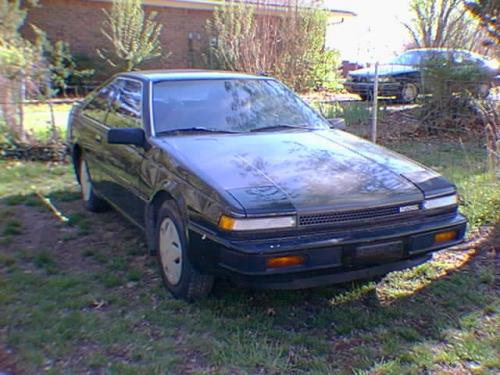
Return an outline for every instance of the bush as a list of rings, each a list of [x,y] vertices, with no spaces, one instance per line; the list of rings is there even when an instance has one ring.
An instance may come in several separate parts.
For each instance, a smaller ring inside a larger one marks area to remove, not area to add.
[[[335,87],[338,79],[336,75],[339,57],[337,52],[326,50],[324,46],[327,17],[326,12],[317,8],[314,3],[302,3],[297,0],[286,0],[278,12],[266,3],[258,3],[251,5],[230,0],[215,9],[213,19],[208,24],[209,33],[214,36],[211,47],[206,55],[208,62],[212,67],[252,73],[265,73],[276,77],[299,92],[328,85]]]
[[[450,53],[448,57],[439,56],[422,62],[422,97],[421,118],[428,131],[434,133],[442,129],[461,130],[480,119],[480,109],[477,102],[481,97],[480,87],[490,80],[478,67],[473,65],[457,66]]]
[[[53,44],[48,41],[45,32],[32,24],[33,31],[37,34],[37,39],[36,43],[48,66],[50,78],[50,84],[51,88],[50,92],[46,93],[48,97],[66,93],[67,88],[75,81],[91,77],[94,73],[94,69],[80,69],[77,64],[71,52],[70,44],[66,42],[58,41]]]

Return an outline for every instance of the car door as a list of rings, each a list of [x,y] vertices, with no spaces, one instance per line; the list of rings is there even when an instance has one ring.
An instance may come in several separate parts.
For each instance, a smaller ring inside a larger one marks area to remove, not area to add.
[[[141,147],[133,145],[114,145],[106,144],[107,152],[105,183],[105,196],[139,226],[143,226],[145,200],[139,187],[139,177],[140,169],[145,157],[145,150]],[[122,77],[117,79],[115,83],[109,112],[106,118],[106,125],[107,129],[116,128],[143,128],[142,113],[142,82],[135,79]]]
[[[112,97],[113,81],[99,89],[93,98],[82,108],[81,115],[75,121],[79,122],[75,128],[78,128],[77,140],[84,152],[92,182],[98,191],[102,191],[102,184],[103,168],[107,159],[106,155],[106,150],[103,146],[106,136],[107,129],[105,125],[106,119],[110,106],[110,98]]]

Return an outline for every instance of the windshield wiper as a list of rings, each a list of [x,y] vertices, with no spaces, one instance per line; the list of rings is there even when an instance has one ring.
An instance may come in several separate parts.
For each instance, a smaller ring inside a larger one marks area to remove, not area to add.
[[[220,129],[213,128],[199,127],[191,127],[189,128],[184,128],[174,129],[164,130],[156,133],[156,135],[162,135],[177,134],[194,132],[207,133],[226,133],[231,134],[238,133],[238,132]]]
[[[311,129],[303,125],[302,126],[298,125],[291,125],[285,124],[281,124],[279,125],[275,125],[266,127],[256,128],[249,131],[252,132],[258,132],[275,130],[282,129],[288,129],[292,128],[301,129]]]

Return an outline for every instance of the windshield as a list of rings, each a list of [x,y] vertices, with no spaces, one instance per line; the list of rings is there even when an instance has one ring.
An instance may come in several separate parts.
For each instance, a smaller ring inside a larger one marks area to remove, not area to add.
[[[202,80],[168,81],[159,82],[154,85],[153,102],[154,125],[157,134],[180,129],[198,129],[202,128],[214,131],[235,132],[247,132],[265,128],[292,127],[317,128],[328,128],[328,123],[287,88],[275,80],[267,79],[222,79],[218,80]]]
[[[392,64],[401,65],[419,65],[421,62],[421,53],[420,53],[416,51],[410,51],[402,54],[398,56],[391,61]]]

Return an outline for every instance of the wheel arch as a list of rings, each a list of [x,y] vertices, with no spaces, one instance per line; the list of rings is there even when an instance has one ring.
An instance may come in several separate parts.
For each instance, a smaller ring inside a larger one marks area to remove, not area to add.
[[[188,219],[186,205],[184,198],[175,184],[169,184],[165,184],[153,194],[146,206],[145,211],[145,229],[147,245],[150,255],[156,254],[157,248],[155,238],[155,230],[157,222],[159,210],[163,202],[169,200],[173,201],[176,205],[183,221],[185,225],[186,235],[188,239],[187,227]]]
[[[72,162],[76,178],[78,182],[80,184],[79,166],[80,159],[82,155],[82,149],[78,143],[75,143],[75,144],[71,146],[71,152]]]

